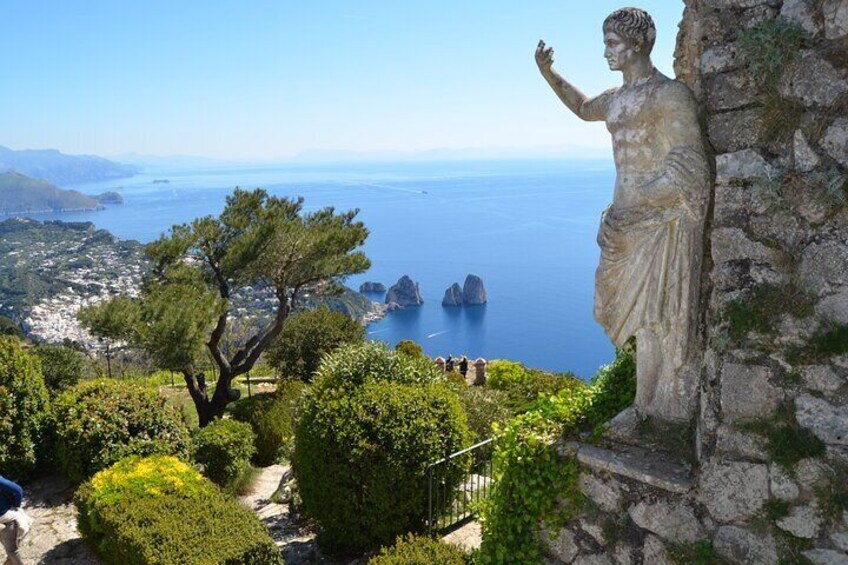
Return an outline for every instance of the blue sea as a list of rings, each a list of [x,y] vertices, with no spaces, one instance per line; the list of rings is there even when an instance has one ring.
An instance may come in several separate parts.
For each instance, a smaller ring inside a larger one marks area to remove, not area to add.
[[[222,211],[226,195],[236,187],[262,187],[279,196],[304,196],[307,210],[333,205],[337,210],[357,209],[370,231],[365,250],[373,265],[367,273],[349,278],[347,284],[355,289],[365,280],[392,284],[405,273],[419,283],[425,305],[392,313],[367,328],[371,338],[393,344],[404,338],[420,343],[428,355],[518,359],[529,366],[555,371],[571,371],[586,379],[612,358],[613,348],[592,316],[594,272],[600,254],[595,239],[600,214],[611,199],[615,171],[610,161],[531,161],[429,162],[371,164],[242,166],[148,170],[132,178],[67,187],[91,194],[117,189],[126,201],[102,211],[36,216],[67,221],[90,221],[122,238],[150,242],[174,224]],[[486,306],[444,309],[440,303],[446,289],[454,282],[462,283],[469,272],[483,278],[489,300]]]

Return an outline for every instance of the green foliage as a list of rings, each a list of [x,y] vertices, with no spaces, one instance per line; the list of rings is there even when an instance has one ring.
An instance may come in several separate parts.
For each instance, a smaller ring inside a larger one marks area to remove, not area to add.
[[[25,340],[26,336],[19,324],[18,324],[11,319],[5,316],[0,316],[0,336],[8,336],[16,338],[20,340]]]
[[[369,559],[368,565],[471,565],[471,560],[468,554],[460,547],[442,542],[438,540],[422,536],[408,535],[397,539],[396,544],[390,548],[383,548],[378,555]]]
[[[776,426],[771,428],[768,433],[768,449],[771,460],[789,470],[794,464],[803,459],[811,457],[819,457],[825,454],[826,448],[824,443],[808,430],[795,423],[791,425]]]
[[[283,565],[280,553],[262,524],[252,512],[224,494],[187,464],[173,457],[155,456],[147,458],[130,457],[98,473],[76,491],[75,500],[79,515],[79,528],[83,536],[96,551],[107,565],[187,564],[192,565],[220,564]]]
[[[764,112],[765,135],[767,140],[778,140],[795,130],[800,120],[804,109],[797,104],[783,99],[779,93],[779,81],[784,70],[810,42],[809,34],[800,26],[778,18],[764,22],[740,34],[738,41],[741,60],[746,64],[757,81],[762,91],[760,99]]]
[[[591,387],[577,380],[553,395],[542,394],[526,413],[519,415],[502,427],[496,426],[494,462],[495,482],[491,494],[482,507],[483,541],[477,561],[482,565],[498,565],[515,563],[536,564],[543,562],[538,533],[541,520],[554,526],[575,516],[583,506],[578,482],[579,466],[574,456],[560,457],[554,444],[556,440],[596,426],[631,404],[635,390],[630,382],[635,365],[631,352],[617,351],[613,365],[601,370]],[[510,375],[520,374],[513,365],[507,366]],[[507,380],[522,382],[520,376]],[[617,385],[625,387],[625,392],[618,390]]]
[[[395,351],[406,354],[411,356],[416,357],[424,356],[424,354],[422,346],[415,342],[411,340],[400,340],[395,346]]]
[[[508,397],[505,392],[474,386],[460,389],[460,400],[468,419],[468,424],[473,436],[473,442],[477,443],[493,436],[493,424],[504,424],[513,416],[507,407]]]
[[[333,550],[359,552],[390,544],[399,534],[423,529],[427,511],[427,465],[468,445],[470,438],[466,418],[455,392],[431,362],[390,351],[383,344],[367,343],[341,348],[326,358],[311,389],[306,393],[296,429],[293,467],[306,513],[320,525],[320,541]],[[436,478],[451,488],[464,478],[468,460],[460,457],[443,467]]]
[[[591,380],[591,385],[594,390],[594,396],[592,406],[593,417],[594,422],[605,422],[619,413],[623,407],[629,406],[635,398],[636,390],[636,363],[632,348],[621,348],[616,350],[614,360],[611,364],[601,367]]]
[[[818,502],[824,516],[834,521],[838,521],[842,517],[844,512],[848,512],[848,482],[845,481],[845,477],[848,476],[848,469],[843,464],[833,472],[828,473],[827,481],[816,487],[815,492]]]
[[[708,540],[701,540],[690,545],[676,545],[669,548],[669,556],[675,565],[730,565],[729,562],[718,556],[713,548],[712,543]]]
[[[317,310],[297,313],[286,320],[281,333],[268,351],[268,361],[278,374],[286,378],[300,379],[305,382],[310,382],[320,363],[323,356],[346,344],[359,343],[364,340],[364,326],[342,313],[330,311],[324,307]]]
[[[71,481],[79,483],[97,472],[130,455],[177,454],[186,456],[189,444],[188,431],[179,414],[173,409],[165,406],[165,400],[154,390],[129,383],[114,381],[96,381],[82,383],[62,393],[55,401],[55,432],[57,437],[56,454],[61,468]]]
[[[0,335],[0,435],[3,439],[0,443],[0,475],[18,479],[24,479],[35,467],[38,454],[45,442],[49,417],[48,392],[42,377],[38,358],[23,348],[22,343],[15,338]]]
[[[834,325],[824,327],[811,337],[804,346],[796,347],[788,351],[786,355],[787,361],[794,365],[815,363],[831,356],[848,353],[848,325]]]
[[[231,406],[231,411],[235,419],[250,424],[256,437],[255,443],[256,451],[253,461],[257,466],[269,466],[291,457],[294,446],[294,433],[298,407],[307,386],[300,381],[288,381],[281,383],[275,393],[255,395],[251,398],[240,400]]]
[[[510,398],[508,406],[515,415],[527,411],[542,394],[555,394],[562,390],[577,387],[581,387],[585,384],[570,373],[559,375],[535,369],[530,369],[519,363],[505,360],[494,360],[487,365],[486,387],[505,392]]]
[[[204,475],[218,485],[225,489],[231,489],[238,480],[249,469],[249,462],[255,451],[254,441],[256,437],[249,424],[228,419],[220,419],[199,430],[194,438],[195,446],[195,461],[202,466]]]
[[[807,293],[793,286],[780,287],[764,284],[755,286],[748,295],[730,302],[725,308],[722,314],[723,321],[727,322],[730,336],[734,341],[740,341],[750,332],[754,332],[767,335],[773,335],[776,330],[776,322],[782,314],[790,314],[797,318],[803,318],[812,313],[812,299]]]
[[[40,345],[33,350],[41,362],[42,372],[46,386],[54,394],[67,389],[75,385],[87,375],[87,358],[83,353],[64,346]]]
[[[104,340],[117,341],[125,341],[131,338],[138,323],[139,312],[134,302],[129,298],[118,296],[101,303],[81,308],[78,314],[79,322],[93,335]]]

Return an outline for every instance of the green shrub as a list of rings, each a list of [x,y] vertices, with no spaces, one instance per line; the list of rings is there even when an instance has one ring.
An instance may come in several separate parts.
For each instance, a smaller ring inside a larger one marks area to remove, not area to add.
[[[591,418],[598,423],[606,422],[634,402],[636,391],[636,364],[632,349],[622,348],[616,350],[614,361],[610,364],[601,367],[591,380],[591,385],[594,390]]]
[[[54,394],[65,390],[75,385],[83,379],[87,372],[87,359],[83,353],[64,346],[40,345],[34,349],[41,362],[42,372],[46,386]]]
[[[559,375],[535,369],[530,369],[519,363],[505,360],[493,360],[487,367],[486,387],[505,392],[509,397],[508,405],[513,414],[519,414],[527,411],[542,394],[555,394],[562,390],[581,387],[585,384],[570,373]]]
[[[460,391],[460,400],[468,419],[468,425],[473,437],[472,441],[476,443],[492,437],[494,433],[492,427],[494,423],[502,424],[509,420],[512,415],[508,407],[509,398],[505,392],[479,387],[467,387]]]
[[[235,419],[250,424],[256,437],[255,442],[256,452],[252,461],[259,466],[269,466],[291,457],[294,446],[294,433],[297,411],[299,404],[307,385],[300,381],[286,381],[281,383],[275,393],[263,393],[234,403],[230,409]]]
[[[229,490],[249,468],[249,462],[255,451],[255,436],[249,424],[229,419],[219,419],[198,431],[195,437],[195,461],[202,466],[204,475],[218,485]]]
[[[15,338],[2,336],[0,340],[0,438],[0,474],[12,478],[23,479],[35,468],[37,457],[45,443],[49,416],[48,395],[40,370],[40,364],[37,358],[22,347],[22,343]]]
[[[105,380],[82,383],[62,393],[57,399],[55,405],[57,445],[56,454],[61,468],[72,482],[81,482],[95,473],[130,455],[177,454],[186,456],[189,444],[188,431],[177,410],[165,405],[165,400],[155,390],[129,383]]]
[[[471,560],[468,554],[460,547],[442,542],[431,538],[411,535],[399,538],[392,548],[383,548],[378,556],[373,557],[368,561],[368,565],[470,565]]]
[[[78,511],[78,524],[83,537],[96,551],[107,565],[222,564],[283,565],[279,551],[262,524],[251,511],[221,492],[188,464],[173,457],[160,455],[144,458],[130,457],[98,473],[78,489],[74,498]]]
[[[422,346],[415,342],[411,340],[400,340],[395,346],[395,351],[408,355],[415,357],[423,357],[424,354]]]
[[[26,335],[18,324],[11,319],[5,316],[0,316],[0,336],[8,336],[16,338],[20,340],[26,340]]]
[[[368,343],[343,348],[327,357],[311,390],[306,393],[296,431],[293,467],[306,513],[320,525],[320,541],[332,550],[360,552],[391,544],[397,535],[423,529],[427,512],[426,465],[468,445],[470,439],[466,418],[455,392],[432,363],[388,350],[381,344]],[[453,460],[437,478],[452,488],[464,477],[469,460],[460,457]]]
[[[288,378],[299,379],[305,382],[310,382],[323,356],[346,344],[361,343],[364,339],[365,332],[362,324],[339,312],[333,312],[324,307],[313,311],[300,312],[291,316],[286,320],[282,331],[267,354],[270,365],[281,375]]]

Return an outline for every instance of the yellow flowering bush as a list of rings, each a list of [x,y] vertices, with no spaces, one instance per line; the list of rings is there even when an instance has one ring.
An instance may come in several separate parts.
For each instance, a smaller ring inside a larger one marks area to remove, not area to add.
[[[74,499],[77,506],[80,532],[106,564],[133,565],[185,564],[208,565],[244,563],[255,565],[282,565],[280,554],[263,525],[253,513],[225,494],[189,464],[173,456],[156,455],[144,458],[137,456],[129,457],[97,473],[77,490]]]

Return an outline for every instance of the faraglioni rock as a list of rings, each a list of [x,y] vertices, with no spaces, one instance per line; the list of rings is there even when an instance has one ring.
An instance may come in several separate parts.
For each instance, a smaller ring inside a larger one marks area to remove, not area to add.
[[[424,303],[419,290],[418,284],[412,280],[409,276],[405,275],[400,278],[396,284],[389,288],[386,296],[385,303],[388,304],[392,302],[396,303],[399,307],[414,306],[418,306]]]
[[[383,293],[387,291],[386,286],[382,283],[369,281],[361,284],[359,290],[360,293]]]
[[[442,302],[442,306],[447,306],[451,307],[463,305],[463,288],[457,283],[455,283],[447,289]]]
[[[470,274],[466,277],[462,291],[462,301],[464,305],[481,305],[487,303],[487,297],[483,282],[483,280],[477,275]]]

